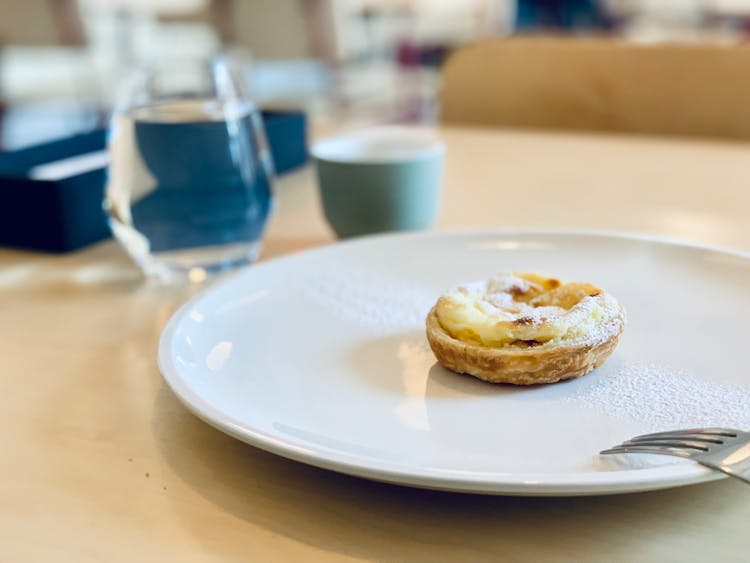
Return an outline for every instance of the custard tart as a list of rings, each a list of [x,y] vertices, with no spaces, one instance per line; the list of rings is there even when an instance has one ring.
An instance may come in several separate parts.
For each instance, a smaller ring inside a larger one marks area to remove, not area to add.
[[[603,364],[616,347],[625,323],[624,310],[613,296],[589,283],[567,282],[533,273],[516,272],[459,287],[441,296],[428,315],[426,321],[427,338],[440,365],[455,372],[465,373],[489,382],[522,385],[550,383],[582,376]]]

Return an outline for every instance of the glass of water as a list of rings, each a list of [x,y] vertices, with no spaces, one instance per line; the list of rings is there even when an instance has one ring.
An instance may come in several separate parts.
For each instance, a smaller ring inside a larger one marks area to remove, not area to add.
[[[253,262],[259,254],[263,233],[273,202],[273,169],[260,115],[248,96],[232,64],[224,58],[211,61],[182,61],[141,69],[133,75],[122,92],[111,122],[109,143],[110,165],[105,204],[113,234],[147,275],[166,281],[186,279],[200,282],[212,273]]]

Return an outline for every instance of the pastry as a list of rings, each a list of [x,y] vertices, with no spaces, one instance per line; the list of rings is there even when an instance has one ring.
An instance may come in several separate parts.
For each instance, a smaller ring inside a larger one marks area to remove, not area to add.
[[[601,365],[615,349],[624,326],[624,311],[615,298],[601,289],[588,283],[566,282],[532,273],[514,273],[460,287],[441,296],[426,318],[426,329],[429,343],[440,364],[453,371],[468,374],[489,382],[523,385],[550,383],[582,376]]]

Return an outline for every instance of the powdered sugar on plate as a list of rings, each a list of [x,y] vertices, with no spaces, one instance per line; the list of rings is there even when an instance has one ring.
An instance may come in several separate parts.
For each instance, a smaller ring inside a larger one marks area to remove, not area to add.
[[[424,326],[425,318],[438,296],[435,292],[417,284],[409,283],[397,278],[392,278],[374,270],[338,264],[319,271],[306,285],[307,297],[321,305],[329,313],[344,321],[378,331],[386,331],[410,329]]]
[[[750,379],[747,385],[723,383],[702,379],[691,374],[687,370],[654,363],[627,362],[623,365],[606,365],[590,375],[569,384],[570,392],[557,399],[575,406],[593,410],[609,417],[631,422],[644,432],[680,428],[708,426],[724,426],[750,429]],[[425,318],[439,295],[434,289],[385,275],[373,269],[337,263],[328,265],[306,281],[304,288],[305,296],[342,321],[380,333],[398,332],[423,328]],[[598,333],[588,338],[608,336],[613,327],[605,323],[597,326]]]
[[[586,376],[592,378],[593,383],[583,386],[576,392],[562,399],[614,417],[633,421],[642,426],[644,432],[681,428],[719,426],[745,429],[750,428],[750,387],[746,386],[705,381],[689,374],[684,370],[678,370],[654,364],[628,364],[598,377]]]

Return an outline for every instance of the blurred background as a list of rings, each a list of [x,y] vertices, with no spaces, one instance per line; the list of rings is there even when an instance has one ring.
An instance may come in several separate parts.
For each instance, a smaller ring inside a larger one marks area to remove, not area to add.
[[[741,43],[750,32],[750,0],[424,0],[0,0],[0,150],[9,150],[105,125],[124,74],[131,68],[147,61],[178,61],[185,57],[230,53],[238,60],[256,103],[264,108],[302,108],[312,121],[334,121],[338,123],[431,122],[438,119],[437,95],[442,61],[453,49],[486,37],[525,34],[603,35],[641,43],[670,42]]]

